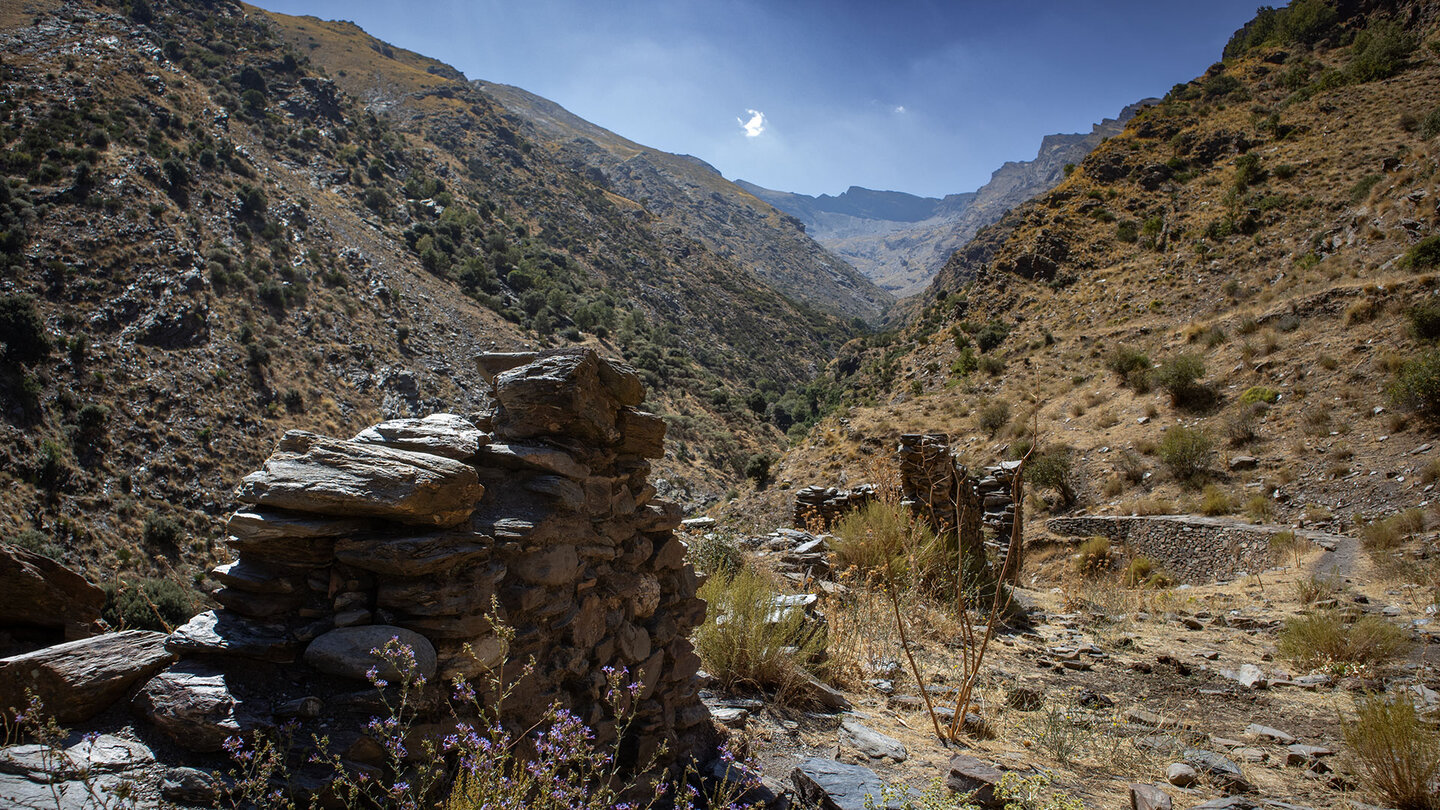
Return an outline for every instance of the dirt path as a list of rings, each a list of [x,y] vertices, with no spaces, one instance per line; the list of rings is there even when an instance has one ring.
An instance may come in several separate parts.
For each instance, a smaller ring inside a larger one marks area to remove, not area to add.
[[[1312,572],[1316,577],[1342,579],[1352,577],[1355,572],[1360,550],[1360,544],[1357,538],[1340,535],[1328,535],[1327,538],[1334,546],[1333,550],[1325,551],[1312,565]]]

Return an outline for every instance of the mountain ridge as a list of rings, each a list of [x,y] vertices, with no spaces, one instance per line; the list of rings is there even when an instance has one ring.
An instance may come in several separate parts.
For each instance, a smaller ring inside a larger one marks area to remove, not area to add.
[[[1104,118],[1087,133],[1045,135],[1032,161],[1008,161],[994,171],[989,181],[974,192],[950,194],[943,198],[921,197],[893,191],[876,191],[854,186],[839,195],[812,196],[771,190],[740,179],[735,184],[806,223],[807,233],[897,297],[919,294],[950,257],[983,227],[999,219],[1007,210],[1063,181],[1066,165],[1077,163],[1104,139],[1118,133],[1136,112],[1157,99],[1145,99],[1127,106],[1114,118]]]

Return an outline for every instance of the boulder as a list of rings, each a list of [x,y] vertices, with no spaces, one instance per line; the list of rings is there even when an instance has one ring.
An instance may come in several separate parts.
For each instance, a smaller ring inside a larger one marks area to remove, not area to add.
[[[632,368],[603,359],[591,349],[560,349],[540,353],[534,361],[498,374],[495,379],[495,395],[498,405],[494,426],[498,436],[513,439],[536,437],[566,437],[609,445],[617,443],[621,436],[617,422],[621,407],[638,405],[644,394],[643,385]]]
[[[384,625],[363,626],[339,628],[323,634],[312,641],[305,651],[303,658],[304,663],[322,672],[339,677],[367,681],[367,673],[372,667],[377,669],[378,677],[393,681],[402,675],[392,663],[373,651],[382,650],[393,637],[414,651],[415,672],[432,682],[437,669],[436,649],[428,639],[416,632],[399,627]]]
[[[1130,784],[1130,798],[1131,810],[1172,810],[1172,799],[1158,787],[1148,784]]]
[[[181,655],[206,655],[244,658],[281,663],[293,662],[299,651],[299,644],[286,631],[285,626],[262,624],[246,619],[228,611],[212,611],[201,612],[170,635],[165,644],[166,649]]]
[[[135,710],[177,744],[192,751],[205,753],[221,751],[226,739],[258,728],[261,724],[258,718],[232,691],[226,673],[204,662],[182,661],[153,678],[140,690],[134,701]]]
[[[490,438],[465,418],[454,414],[440,413],[417,419],[398,419],[385,422],[367,428],[355,436],[353,441],[366,444],[375,444],[397,449],[431,454],[468,462]]]
[[[1183,762],[1197,771],[1206,775],[1213,782],[1233,792],[1242,793],[1250,791],[1254,788],[1245,777],[1237,764],[1223,756],[1202,749],[1190,748],[1182,752]]]
[[[1188,787],[1198,782],[1198,773],[1194,768],[1185,763],[1171,763],[1166,770],[1166,779],[1170,784],[1180,787]]]
[[[46,714],[63,723],[82,722],[104,710],[122,697],[138,681],[151,675],[174,659],[165,648],[165,633],[133,630],[77,640],[0,660],[0,709],[25,707],[27,688],[41,700]]]
[[[542,445],[511,442],[493,442],[481,449],[480,455],[487,466],[498,466],[510,469],[522,469],[553,473],[576,480],[584,480],[590,476],[589,469],[575,460],[572,455],[562,450]]]
[[[900,741],[865,726],[852,716],[847,716],[842,721],[840,732],[840,741],[843,747],[849,747],[870,760],[880,760],[888,758],[896,762],[903,762],[909,757],[905,747]]]
[[[885,802],[886,784],[869,768],[822,758],[811,758],[799,762],[790,775],[797,794],[805,806],[828,810],[864,810],[868,807],[883,808],[899,808],[904,804],[896,798]]]
[[[473,467],[448,458],[350,441],[337,440],[301,431],[288,431],[262,469],[245,477],[235,495],[240,501],[261,506],[346,517],[373,516],[416,525],[453,526],[469,517],[484,490]]]
[[[963,754],[957,754],[951,758],[945,785],[953,792],[969,795],[968,801],[983,808],[1002,808],[1006,803],[995,794],[1003,775],[1000,769],[975,757]]]
[[[105,602],[104,593],[75,572],[55,561],[14,545],[0,543],[0,626],[25,625],[66,631],[66,638],[81,638],[101,631],[100,612]]]

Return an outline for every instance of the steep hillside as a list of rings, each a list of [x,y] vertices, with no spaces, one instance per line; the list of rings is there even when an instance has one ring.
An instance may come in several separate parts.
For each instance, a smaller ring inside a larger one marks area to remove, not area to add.
[[[840,195],[817,197],[769,190],[741,180],[736,183],[754,195],[803,221],[807,233],[898,298],[922,292],[954,251],[969,241],[981,229],[1023,202],[1056,186],[1065,178],[1066,166],[1077,164],[1103,140],[1120,132],[1137,111],[1156,100],[1148,99],[1126,107],[1117,118],[1096,123],[1090,133],[1045,135],[1034,160],[1008,162],[992,173],[991,180],[975,192],[952,194],[939,199],[853,187]]]
[[[352,25],[280,16],[228,1],[107,4],[0,1],[0,270],[1,536],[62,558],[99,579],[159,576],[197,580],[221,552],[217,536],[231,486],[291,427],[343,436],[383,416],[481,408],[487,393],[472,360],[478,351],[582,343],[634,363],[652,389],[650,404],[670,422],[669,456],[658,464],[660,488],[690,503],[726,491],[752,455],[779,442],[778,428],[762,417],[768,403],[809,378],[851,330],[850,321],[792,301],[745,264],[688,235],[640,203],[601,186],[520,134],[525,126],[450,68],[375,40]]]
[[[903,431],[949,431],[976,464],[1017,454],[1038,414],[1039,437],[1080,496],[1074,507],[1047,491],[1050,507],[1122,514],[1203,510],[1340,529],[1428,501],[1440,464],[1435,461],[1436,273],[1440,266],[1440,53],[1433,5],[1392,3],[1319,16],[1308,29],[1294,16],[1269,36],[1239,33],[1230,58],[1170,94],[1093,152],[1057,189],[1017,208],[954,255],[924,297],[925,308],[898,343],[848,346],[828,375],[828,386],[871,393],[823,423],[776,468],[797,485],[863,479],[868,461],[889,450]],[[779,515],[787,493],[766,495]]]
[[[823,310],[872,322],[878,321],[894,298],[846,263],[825,251],[792,219],[726,181],[718,170],[696,157],[668,153],[642,146],[575,116],[557,104],[515,87],[478,81],[474,84],[525,123],[523,135],[553,151],[557,159],[610,191],[640,203],[662,221],[715,252],[749,268],[782,293]]]

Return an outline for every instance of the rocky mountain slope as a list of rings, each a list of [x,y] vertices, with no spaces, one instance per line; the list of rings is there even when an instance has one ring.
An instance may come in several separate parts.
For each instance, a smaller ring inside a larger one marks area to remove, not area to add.
[[[736,185],[803,222],[807,233],[898,298],[920,293],[953,253],[984,227],[1025,201],[1056,186],[1064,179],[1067,166],[1077,164],[1105,139],[1119,133],[1138,110],[1157,100],[1147,99],[1125,107],[1115,119],[1108,118],[1093,126],[1090,133],[1046,135],[1033,161],[1009,161],[992,173],[991,180],[974,192],[951,194],[940,199],[853,187],[839,195],[810,196],[766,189],[740,179]]]
[[[1089,155],[1059,187],[1010,212],[952,257],[930,288],[909,331],[892,343],[856,342],[844,349],[825,380],[831,389],[858,393],[779,464],[776,477],[800,485],[865,480],[872,459],[905,432],[948,431],[975,465],[1019,454],[1033,428],[1075,500],[1047,487],[1044,509],[1125,514],[1205,511],[1347,531],[1406,507],[1427,505],[1440,467],[1433,459],[1436,283],[1440,136],[1440,53],[1433,5],[1384,3],[1325,14],[1307,28],[1297,19],[1267,35],[1238,34],[1228,59],[1181,86]],[[768,493],[773,515],[784,514],[788,492]]]
[[[615,193],[639,202],[668,225],[719,254],[745,266],[790,297],[821,309],[876,323],[894,299],[865,276],[821,247],[791,217],[760,201],[723,178],[717,169],[693,156],[671,154],[639,145],[571,114],[560,105],[513,86],[477,81],[474,85],[524,122],[523,133],[534,142],[545,144],[561,162]]]
[[[527,137],[528,126],[448,67],[373,39],[352,25],[275,15],[237,3],[0,2],[0,176],[0,338],[1,534],[118,584],[153,575],[186,580],[213,565],[229,491],[287,428],[305,428],[343,437],[381,416],[476,410],[488,402],[473,356],[486,350],[587,344],[636,366],[670,427],[669,457],[658,462],[657,486],[686,502],[716,496],[738,479],[750,455],[779,443],[780,431],[764,416],[768,403],[809,379],[852,329],[851,318],[797,302],[742,258],[769,250],[782,257],[804,248],[803,234],[768,247],[765,228],[699,241],[639,200],[616,193]],[[778,262],[796,285],[821,265]]]

